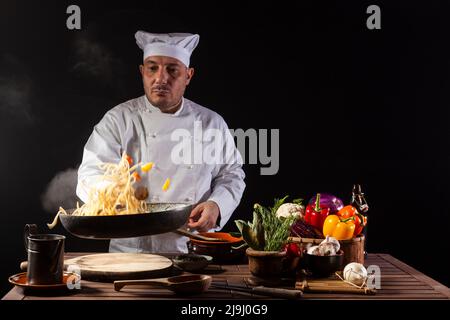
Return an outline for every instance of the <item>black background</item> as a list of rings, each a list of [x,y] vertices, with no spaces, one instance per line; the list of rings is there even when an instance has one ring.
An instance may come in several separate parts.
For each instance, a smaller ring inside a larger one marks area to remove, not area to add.
[[[186,93],[186,97],[221,114],[231,128],[280,129],[280,170],[276,176],[260,176],[260,165],[245,165],[247,187],[242,200],[232,219],[250,219],[253,202],[270,205],[275,197],[287,195],[309,199],[317,192],[330,192],[349,202],[353,183],[361,183],[369,201],[368,252],[386,252],[445,284],[450,286],[448,257],[449,207],[445,204],[449,193],[449,137],[450,69],[448,1],[328,1],[222,2],[176,3],[169,1],[126,2],[118,4],[108,1],[45,2],[1,1],[0,6],[0,133],[1,162],[0,285],[2,296],[10,287],[6,277],[18,271],[19,262],[25,259],[22,235],[24,223],[38,223],[42,229],[54,216],[42,208],[41,197],[51,179],[59,172],[78,165],[81,161],[82,149],[94,126],[108,109],[143,93],[138,67],[143,55],[135,44],[134,33],[140,29],[152,32],[188,32],[200,34],[200,42],[190,61],[197,72]],[[107,242],[74,239],[59,226],[55,231],[67,235],[66,251],[101,251],[107,249]],[[82,31],[71,31],[66,28],[66,7],[71,4],[80,5],[82,15]],[[380,5],[382,30],[367,30],[367,7],[372,4]],[[235,230],[234,222],[230,221],[225,230]],[[80,43],[88,44],[86,51],[80,51]],[[12,84],[10,95],[1,92]],[[84,68],[75,68],[85,58]],[[13,102],[6,101],[5,94],[10,98],[14,92]]]

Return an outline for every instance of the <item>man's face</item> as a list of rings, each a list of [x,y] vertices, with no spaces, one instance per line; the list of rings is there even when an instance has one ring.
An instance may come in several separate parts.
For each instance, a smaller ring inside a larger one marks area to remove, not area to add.
[[[184,93],[186,87],[189,83],[194,73],[194,68],[188,68],[181,62],[174,58],[162,56],[152,56],[145,59],[144,64],[140,66],[140,70],[142,76],[145,93],[150,102],[155,106],[159,108],[164,112],[170,112],[176,107],[177,107]]]

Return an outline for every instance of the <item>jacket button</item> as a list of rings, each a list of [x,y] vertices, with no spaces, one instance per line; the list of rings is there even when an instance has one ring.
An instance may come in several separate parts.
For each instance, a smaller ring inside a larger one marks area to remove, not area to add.
[[[187,168],[189,169],[193,169],[194,167],[194,165],[190,164],[192,165],[188,165]]]
[[[193,200],[191,197],[188,197],[184,199],[186,200],[184,201],[189,202]]]

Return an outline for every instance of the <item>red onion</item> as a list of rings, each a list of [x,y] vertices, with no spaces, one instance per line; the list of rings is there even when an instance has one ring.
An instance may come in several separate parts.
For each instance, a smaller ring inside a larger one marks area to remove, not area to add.
[[[325,193],[320,193],[320,204],[326,206],[330,208],[330,214],[333,214],[337,212],[342,208],[344,207],[343,201],[335,196],[331,194]],[[316,201],[316,196],[314,196],[308,203],[314,205]]]

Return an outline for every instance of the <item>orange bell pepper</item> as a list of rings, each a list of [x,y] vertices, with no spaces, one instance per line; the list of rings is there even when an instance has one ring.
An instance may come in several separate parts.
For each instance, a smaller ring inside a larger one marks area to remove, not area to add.
[[[356,208],[350,205],[347,205],[338,211],[337,214],[342,219],[346,219],[351,218],[354,220],[355,228],[354,236],[356,236],[360,234],[364,228],[367,222],[367,221],[366,217],[359,213]]]
[[[339,240],[347,240],[352,238],[354,234],[355,228],[354,218],[353,217],[345,219],[341,219],[338,215],[330,215],[324,220],[323,231],[324,236],[331,236]]]

